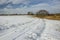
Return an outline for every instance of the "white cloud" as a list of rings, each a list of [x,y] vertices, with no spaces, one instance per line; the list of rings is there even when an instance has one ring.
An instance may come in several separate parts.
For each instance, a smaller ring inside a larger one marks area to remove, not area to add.
[[[56,5],[59,4],[60,4],[60,0],[53,0],[52,3]]]
[[[0,4],[7,3],[7,0],[0,0]]]
[[[47,10],[52,13],[60,12],[60,3],[59,5],[60,2],[55,0],[54,0],[51,2],[55,5],[50,5],[46,3],[42,3],[34,5],[31,5],[31,7],[23,6],[25,7],[17,8],[13,9],[11,5],[7,5],[7,7],[1,10],[5,13],[22,13],[23,14],[29,12],[27,11],[37,12],[38,10],[42,10],[43,9]],[[31,2],[28,0],[8,0],[10,1],[4,0],[0,0],[0,4],[11,2],[14,4],[17,4],[22,3],[27,5]],[[9,8],[9,9],[8,10],[8,8]],[[2,13],[2,12],[1,11],[1,13]]]
[[[24,13],[26,14],[28,11],[28,9],[25,5],[25,7],[13,9],[11,7],[10,9],[6,8],[3,9],[4,13],[8,14],[8,13],[10,14],[14,13],[12,14],[17,13],[25,14]]]
[[[0,0],[0,4],[2,4],[12,2],[12,4],[18,4],[20,3],[27,4],[31,2],[28,0]]]
[[[15,9],[9,8],[11,9],[5,8],[3,9],[4,13],[10,13],[8,14],[14,13],[18,13],[25,14],[30,11],[35,12],[37,12],[39,10],[44,10],[44,9],[52,13],[55,13],[60,12],[60,7],[59,9],[60,6],[59,5],[55,5],[51,6],[49,4],[43,3],[41,4],[33,5],[30,7],[25,6],[21,8],[17,8]]]
[[[21,3],[26,4],[24,3],[29,3],[29,1],[27,0],[10,0],[8,1],[14,3],[12,4],[17,4]]]

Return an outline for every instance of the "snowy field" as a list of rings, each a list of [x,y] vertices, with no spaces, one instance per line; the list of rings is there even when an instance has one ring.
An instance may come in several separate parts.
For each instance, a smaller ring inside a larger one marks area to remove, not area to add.
[[[0,16],[0,40],[60,40],[60,21],[55,20],[51,20],[43,19],[35,18],[28,16]]]

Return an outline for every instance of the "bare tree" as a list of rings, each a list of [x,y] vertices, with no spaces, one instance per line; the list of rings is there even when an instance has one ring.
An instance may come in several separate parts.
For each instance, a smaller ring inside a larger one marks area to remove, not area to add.
[[[40,10],[35,14],[38,16],[42,15],[41,16],[49,15],[49,12],[45,10]]]

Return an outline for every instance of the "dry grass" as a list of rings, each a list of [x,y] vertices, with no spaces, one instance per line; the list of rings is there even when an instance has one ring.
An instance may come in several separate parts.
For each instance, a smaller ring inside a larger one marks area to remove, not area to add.
[[[40,16],[35,16],[33,17],[43,18],[55,20],[60,20],[60,13],[59,15],[53,14],[55,15],[51,15],[47,16],[49,15],[42,16],[38,15]]]
[[[59,20],[60,20],[60,16],[45,16],[44,18],[48,19]]]

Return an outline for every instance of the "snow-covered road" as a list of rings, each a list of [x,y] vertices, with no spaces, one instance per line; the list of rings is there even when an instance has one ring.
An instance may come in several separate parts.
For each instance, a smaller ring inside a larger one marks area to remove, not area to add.
[[[60,21],[49,20],[45,19],[34,18],[29,16],[0,16],[0,40],[59,40],[60,38]]]

